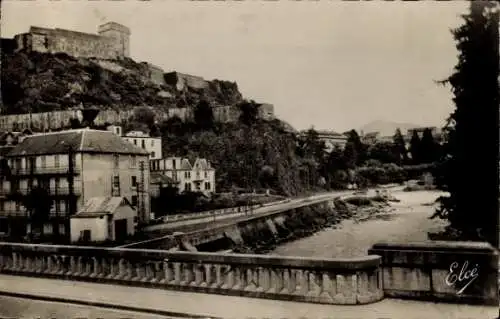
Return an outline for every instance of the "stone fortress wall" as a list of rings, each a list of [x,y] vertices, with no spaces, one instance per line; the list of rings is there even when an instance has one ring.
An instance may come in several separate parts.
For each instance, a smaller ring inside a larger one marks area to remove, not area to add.
[[[64,53],[76,57],[108,59],[117,59],[129,56],[130,51],[129,46],[129,42],[130,30],[124,26],[114,22],[109,22],[98,27],[98,34],[92,34],[56,28],[52,29],[31,26],[29,32],[17,35],[14,38],[16,45],[16,51],[24,50],[45,53]]]
[[[70,110],[49,112],[6,115],[0,116],[0,131],[21,131],[27,128],[36,131],[46,131],[67,128],[71,126],[71,119],[77,119],[82,120],[81,110]],[[131,106],[123,110],[103,109],[99,113],[94,121],[95,125],[102,126],[106,124],[111,124],[120,125],[123,121],[127,121],[134,115],[134,111],[138,108],[142,108],[145,106]],[[166,120],[173,117],[178,117],[185,122],[194,119],[193,108],[189,107],[181,108],[172,108],[165,110],[157,111],[154,107],[150,108],[155,112],[157,121]],[[215,106],[213,110],[215,121],[223,123],[234,122],[238,120],[240,113],[239,109],[235,106]],[[259,118],[266,120],[270,120],[274,118],[271,104],[263,104],[259,110]]]

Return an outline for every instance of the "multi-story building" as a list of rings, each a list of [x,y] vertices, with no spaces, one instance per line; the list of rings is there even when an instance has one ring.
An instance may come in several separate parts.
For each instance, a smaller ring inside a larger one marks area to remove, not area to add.
[[[205,159],[197,158],[192,165],[187,158],[175,157],[166,158],[157,160],[151,160],[150,165],[151,172],[158,172],[166,176],[170,177],[177,186],[180,192],[188,191],[201,192],[205,194],[215,193],[215,169],[211,166],[210,162]]]
[[[161,137],[151,137],[150,135],[140,131],[130,131],[123,136],[123,139],[147,151],[150,155],[150,159],[162,159],[162,141]]]
[[[131,144],[108,131],[91,130],[91,128],[30,135],[13,148],[6,156],[11,174],[0,186],[0,232],[13,236],[25,235],[30,229],[29,213],[23,205],[23,200],[36,185],[47,190],[53,202],[49,220],[44,226],[44,232],[50,234],[58,230],[59,234],[69,235],[69,217],[77,213],[88,199],[98,197],[124,197],[137,209],[139,221],[148,222],[150,213],[149,186],[149,155],[146,151]]]
[[[347,143],[347,136],[333,131],[321,130],[316,130],[318,137],[320,140],[325,142],[326,152],[331,152],[335,147],[339,147],[342,149],[344,148],[346,143]],[[299,133],[299,136],[304,137],[306,136],[308,131],[304,130]]]

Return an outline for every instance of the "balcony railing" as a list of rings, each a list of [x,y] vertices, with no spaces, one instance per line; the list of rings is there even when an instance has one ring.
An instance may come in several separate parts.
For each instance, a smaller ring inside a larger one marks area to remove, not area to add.
[[[57,167],[45,167],[23,168],[11,168],[11,174],[14,175],[32,175],[30,174],[39,175],[64,174],[70,174],[68,166],[61,166]],[[80,172],[80,168],[74,166],[73,170],[73,174],[79,174]]]
[[[0,210],[0,217],[26,217],[26,218],[30,216],[29,212],[25,210]],[[65,217],[69,216],[68,212],[62,211],[64,212],[59,212],[51,211],[49,215],[50,218],[59,217]]]
[[[28,195],[32,189],[28,188],[17,188],[19,189],[10,190],[6,190],[4,189],[0,190],[0,196],[4,196],[16,194],[24,195]],[[51,196],[64,195],[68,195],[70,194],[69,189],[68,187],[51,187],[46,189]],[[81,191],[79,187],[75,187],[73,190],[73,194],[76,195],[81,195]]]

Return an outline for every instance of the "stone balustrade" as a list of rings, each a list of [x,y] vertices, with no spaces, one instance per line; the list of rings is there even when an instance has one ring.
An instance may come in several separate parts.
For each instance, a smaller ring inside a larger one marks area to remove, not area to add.
[[[57,279],[89,281],[198,292],[330,304],[364,304],[378,301],[383,298],[382,281],[379,271],[380,256],[368,256],[352,259],[320,259],[251,255],[180,252],[172,252],[161,250],[150,250],[65,246],[0,243],[0,273],[25,276],[47,277]]]
[[[499,299],[499,293],[497,281],[498,271],[498,252],[489,243],[469,242],[432,241],[432,242],[398,244],[394,243],[380,243],[373,246],[367,253],[382,256],[382,272],[384,292],[386,296],[403,298],[490,305],[498,305]]]

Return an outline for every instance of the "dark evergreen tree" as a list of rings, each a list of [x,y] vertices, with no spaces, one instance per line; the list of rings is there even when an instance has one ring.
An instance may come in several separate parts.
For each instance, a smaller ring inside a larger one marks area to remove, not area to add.
[[[498,84],[499,62],[498,3],[491,1],[472,1],[470,5],[470,13],[463,16],[465,24],[453,31],[459,53],[458,62],[452,75],[441,83],[451,85],[454,96],[455,110],[450,116],[446,129],[445,155],[438,171],[440,187],[449,192],[449,196],[440,197],[440,206],[435,215],[447,219],[450,223],[449,229],[457,230],[462,240],[488,240],[498,248],[498,178],[498,156],[499,136],[498,132],[499,110],[499,88]]]
[[[410,153],[412,158],[411,163],[415,165],[421,163],[421,142],[417,132],[415,131],[414,130],[410,141]]]
[[[422,138],[420,144],[420,159],[421,163],[429,164],[434,162],[438,160],[438,145],[433,136],[431,128],[426,128],[423,133]]]
[[[207,130],[212,129],[214,126],[214,117],[213,110],[209,102],[205,100],[201,100],[194,109],[194,121],[198,129]]]
[[[400,159],[398,163],[400,164],[404,164],[408,163],[408,150],[407,150],[405,141],[400,129],[398,128],[395,133],[393,137],[393,141],[396,154],[398,154],[399,158]]]

